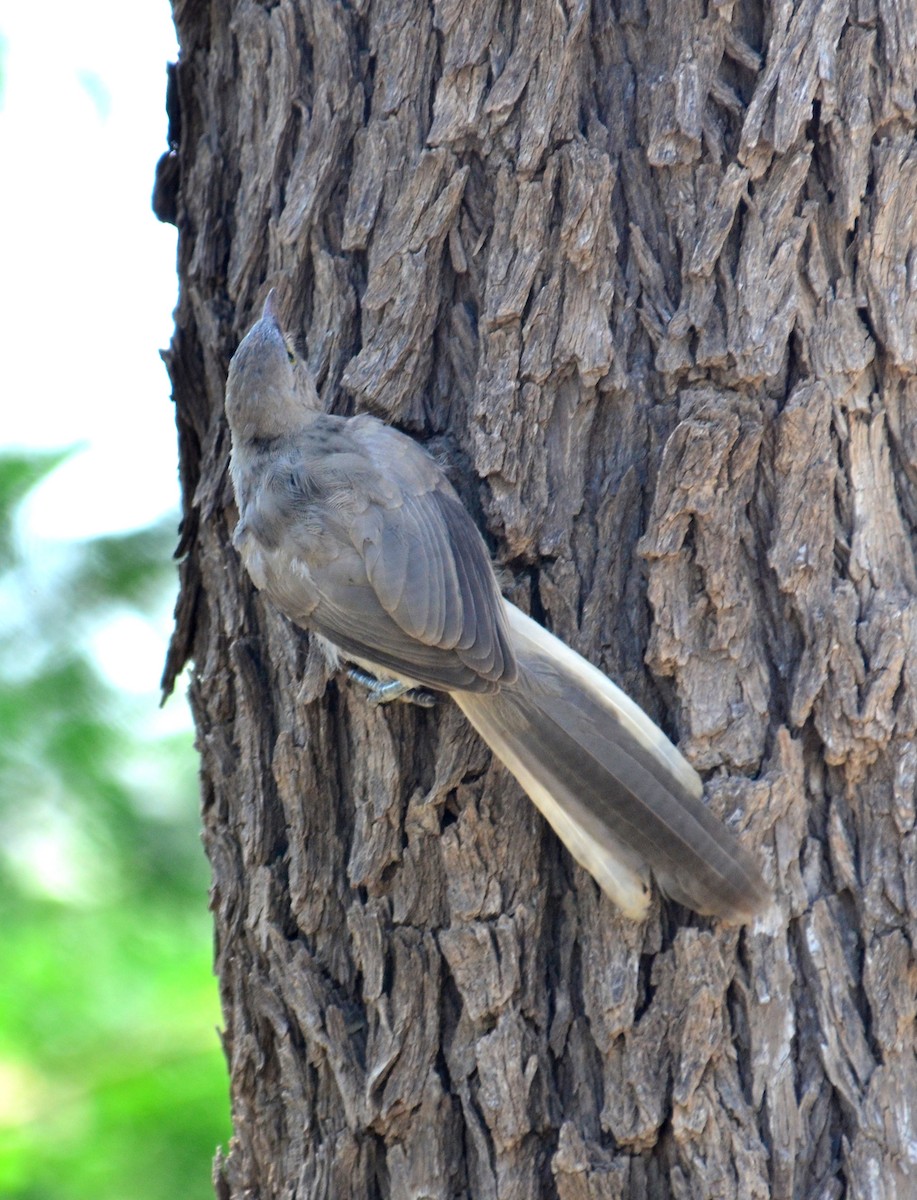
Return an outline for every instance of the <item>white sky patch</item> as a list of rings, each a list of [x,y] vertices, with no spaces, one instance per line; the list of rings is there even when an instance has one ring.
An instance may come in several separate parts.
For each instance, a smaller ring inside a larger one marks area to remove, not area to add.
[[[56,448],[79,444],[85,448],[36,492],[25,513],[25,537],[72,539],[142,527],[178,504],[176,439],[169,381],[157,351],[168,344],[176,295],[175,231],[155,219],[149,205],[157,159],[166,147],[166,63],[178,57],[168,0],[48,0],[41,4],[0,4],[0,33],[5,41],[4,84],[0,114],[0,160],[5,164],[6,184],[0,191],[0,226],[4,231],[0,324],[4,400],[0,425],[0,448]]]
[[[176,230],[157,221],[150,208],[156,161],[167,148],[166,67],[178,54],[169,0],[45,0],[45,4],[0,2],[3,84],[0,100],[0,159],[5,165],[5,185],[0,191],[0,228],[4,229],[0,299],[0,360],[2,367],[0,451],[81,447],[35,491],[23,508],[19,532],[35,568],[55,557],[64,543],[145,527],[169,511],[178,513],[177,444],[170,384],[158,351],[169,344],[176,297]],[[95,637],[98,667],[116,687],[156,698],[170,623],[165,609],[161,625],[116,615]],[[159,725],[188,727],[187,709],[174,701],[157,718]]]
[[[89,638],[94,660],[114,686],[125,693],[146,694],[159,678],[163,668],[163,631],[158,625],[131,611],[125,611],[111,617]]]

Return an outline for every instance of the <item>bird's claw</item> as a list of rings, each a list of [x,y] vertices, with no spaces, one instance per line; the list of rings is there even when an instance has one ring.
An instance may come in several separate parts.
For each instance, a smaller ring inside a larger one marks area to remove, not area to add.
[[[426,708],[435,706],[436,698],[430,693],[399,680],[384,681],[378,679],[368,672],[358,667],[350,666],[346,672],[349,678],[367,689],[369,696],[369,703],[374,707],[400,700]]]

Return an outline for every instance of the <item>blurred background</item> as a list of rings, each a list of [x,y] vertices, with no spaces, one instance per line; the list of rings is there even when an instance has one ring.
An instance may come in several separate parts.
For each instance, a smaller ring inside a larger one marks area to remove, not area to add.
[[[176,291],[174,230],[156,222],[149,205],[156,162],[166,147],[166,63],[177,55],[168,0],[50,0],[40,5],[0,1],[0,157],[6,172],[0,195],[2,404],[0,422],[0,1195],[6,1200],[195,1200],[211,1196],[210,1167],[215,1148],[229,1139],[228,1101],[207,902],[208,869],[199,841],[196,766],[189,715],[182,694],[160,708],[158,687],[177,587],[173,555],[178,519],[176,448],[169,383],[157,351],[169,342]]]

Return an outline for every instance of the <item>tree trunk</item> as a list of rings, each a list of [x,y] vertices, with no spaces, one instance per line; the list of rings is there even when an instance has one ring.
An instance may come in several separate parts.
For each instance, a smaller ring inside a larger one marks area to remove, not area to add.
[[[917,673],[913,520],[917,511],[917,147],[917,19],[911,0],[808,0],[706,4],[693,0],[354,0],[174,0],[181,52],[171,96],[173,151],[160,172],[157,209],[180,226],[181,299],[169,362],[175,389],[185,503],[181,599],[167,681],[190,657],[235,1136],[215,1172],[220,1197],[720,1198],[915,1197],[917,844],[915,816]],[[566,854],[529,802],[445,700],[431,713],[397,704],[381,711],[325,668],[315,648],[251,589],[229,540],[235,523],[222,395],[228,361],[270,284],[277,286],[327,403],[337,412],[374,411],[442,456],[505,572],[507,594],[619,682],[670,733],[706,778],[708,802],[758,854],[777,899],[756,925],[737,931],[658,902],[645,925],[623,919]]]

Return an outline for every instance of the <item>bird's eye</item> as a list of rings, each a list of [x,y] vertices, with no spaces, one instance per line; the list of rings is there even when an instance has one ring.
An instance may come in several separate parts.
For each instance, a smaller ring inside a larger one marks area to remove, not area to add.
[[[287,351],[288,361],[292,364],[296,362],[296,356],[293,351],[288,348]]]

